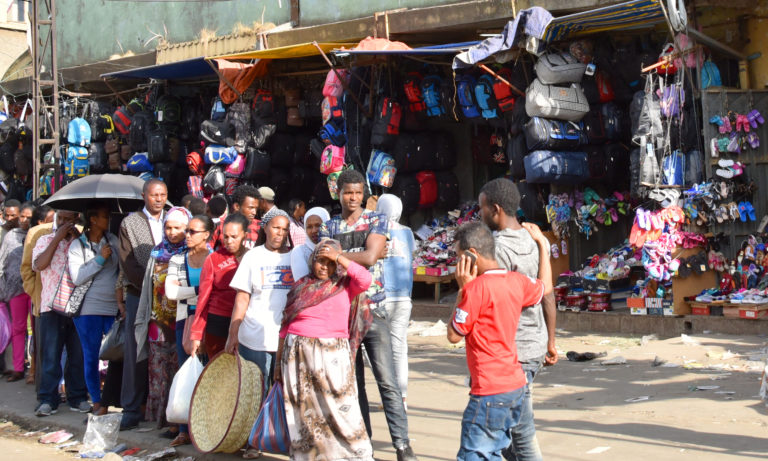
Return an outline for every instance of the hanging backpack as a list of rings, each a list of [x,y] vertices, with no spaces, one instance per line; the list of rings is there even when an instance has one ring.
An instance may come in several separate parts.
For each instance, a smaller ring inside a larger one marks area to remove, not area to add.
[[[718,87],[722,86],[722,81],[719,69],[711,59],[707,59],[702,66],[701,71],[701,89],[705,89],[711,87]]]
[[[262,150],[249,147],[245,157],[245,166],[241,177],[246,180],[260,181],[265,181],[269,174],[271,166],[271,158],[269,154]]]
[[[495,100],[494,92],[493,88],[494,80],[490,75],[483,75],[478,79],[474,90],[475,92],[475,99],[479,108],[480,108],[482,117],[487,120],[498,118],[497,104]]]
[[[434,171],[422,171],[416,174],[416,179],[420,186],[420,191],[419,208],[428,208],[434,206],[438,198],[438,186],[436,177]]]
[[[187,189],[188,193],[198,198],[202,199],[204,198],[203,183],[203,175],[193,175],[188,177],[187,182]]]
[[[126,106],[128,112],[131,117],[137,113],[145,110],[144,104],[141,100],[137,98],[133,98]]]
[[[91,101],[87,103],[85,110],[85,117],[89,124],[91,129],[91,140],[94,142],[103,142],[110,135],[114,132],[114,124],[111,115],[111,108],[108,104],[95,101]]]
[[[145,152],[148,150],[147,143],[148,138],[154,124],[154,115],[147,111],[141,111],[134,114],[131,122],[129,136],[129,143],[133,152]]]
[[[526,91],[526,102],[525,106],[528,116],[532,117],[536,116],[569,121],[580,121],[589,110],[589,106],[581,86],[576,83],[558,86],[544,84],[537,77]]]
[[[426,109],[426,105],[422,96],[421,90],[422,76],[419,72],[409,72],[405,78],[404,87],[404,91],[409,104],[408,109],[414,113],[423,113]]]
[[[426,107],[426,112],[429,117],[437,117],[445,115],[446,111],[442,104],[441,98],[442,78],[437,75],[430,75],[421,80],[421,92],[424,103]]]
[[[242,102],[235,102],[229,108],[225,120],[233,126],[234,130],[234,146],[239,153],[244,153],[250,137],[251,119],[251,111],[247,104]]]
[[[586,152],[556,152],[545,150],[539,150],[531,153],[525,157],[524,162],[526,173],[526,182],[533,183],[574,184],[578,184],[588,180],[590,176],[588,160]]]
[[[225,176],[228,178],[239,178],[242,176],[245,166],[245,156],[241,154],[238,154],[233,162],[226,167],[225,172]]]
[[[255,122],[259,124],[264,124],[273,123],[274,114],[275,110],[272,92],[264,89],[258,89],[252,102],[252,116]]]
[[[200,132],[201,137],[208,143],[221,145],[234,146],[235,142],[235,130],[233,125],[226,121],[205,120],[201,123]]]
[[[382,151],[374,149],[371,154],[367,175],[369,183],[378,185],[387,188],[391,188],[393,185],[397,171],[394,158],[388,154]]]
[[[343,121],[342,121],[340,125],[334,121],[330,121],[324,125],[318,134],[319,137],[324,141],[339,147],[344,147],[347,141]]]
[[[202,183],[203,189],[207,192],[211,194],[221,191],[225,186],[226,179],[223,171],[223,167],[218,165],[214,165],[209,170],[204,177]]]
[[[91,141],[91,128],[87,121],[82,118],[78,117],[71,120],[68,125],[68,144],[75,146],[79,146],[84,147],[89,145]]]
[[[470,119],[479,118],[481,114],[475,100],[475,91],[476,81],[474,77],[470,75],[456,75],[456,95],[464,117]]]
[[[345,162],[345,147],[338,147],[334,145],[325,146],[321,157],[320,172],[327,175],[333,173],[341,171],[343,169]]]
[[[338,190],[338,178],[342,172],[335,172],[327,175],[327,184],[328,190],[332,200],[336,201],[339,199]]]
[[[498,109],[503,113],[510,112],[514,107],[515,101],[515,97],[510,86],[502,81],[498,78],[493,78],[493,93]],[[512,71],[508,68],[504,67],[498,71],[498,75],[508,82],[512,82],[513,76]]]
[[[506,151],[509,164],[510,172],[512,179],[517,180],[525,179],[524,159],[528,152],[526,137],[522,134],[518,134],[517,136],[512,136],[507,140]]]
[[[124,107],[120,107],[112,114],[112,120],[116,131],[122,136],[127,136],[130,130],[130,126],[132,122],[132,116],[130,112]]]
[[[0,145],[0,169],[9,176],[14,174],[15,169],[15,157],[14,159],[16,148],[12,143],[7,143],[7,142]]]
[[[204,157],[206,164],[217,165],[229,165],[235,161],[238,154],[234,147],[230,147],[214,144],[212,144],[206,147]]]
[[[323,97],[334,97],[338,98],[341,97],[344,91],[344,86],[341,81],[345,84],[349,82],[350,75],[348,70],[344,69],[334,70],[333,69],[328,72],[322,91]]]
[[[394,98],[382,97],[378,102],[374,120],[371,129],[371,145],[378,148],[387,148],[393,145],[396,137],[400,132],[400,125],[402,114],[401,106]]]
[[[164,130],[157,128],[148,133],[147,146],[147,152],[148,158],[152,163],[161,162],[167,162],[170,158],[169,142],[168,137]]]
[[[181,121],[182,115],[182,109],[180,100],[175,96],[168,94],[163,94],[157,101],[155,111],[157,124],[158,123],[162,125],[173,133]]]
[[[154,164],[153,173],[154,177],[158,178],[162,180],[167,184],[170,182],[173,173],[174,167],[174,163],[164,162],[159,162]]]
[[[88,149],[88,156],[90,173],[102,173],[108,170],[108,160],[106,151],[104,147],[104,143],[98,142],[93,142]]]
[[[401,199],[403,207],[402,215],[406,216],[418,211],[421,197],[421,187],[419,182],[414,175],[398,174],[390,191],[394,195]]]
[[[435,175],[438,190],[436,206],[437,206],[444,210],[452,210],[458,207],[460,202],[459,183],[456,174],[451,171],[437,171]]]
[[[553,84],[574,83],[580,82],[586,70],[586,65],[575,58],[569,53],[547,53],[538,58],[535,67],[536,75],[541,82],[549,85]]]
[[[205,171],[205,162],[202,155],[196,151],[191,152],[187,153],[185,159],[189,170],[191,174],[196,175],[204,175]]]
[[[335,97],[332,96],[324,98],[321,107],[322,117],[323,123],[327,123],[330,121],[340,121],[344,119],[343,105],[343,101],[341,97]]]
[[[70,178],[77,178],[86,176],[89,172],[88,150],[87,147],[70,145],[67,149],[67,155],[65,163],[65,175]]]
[[[210,116],[210,120],[217,121],[223,121],[226,116],[226,109],[220,97],[217,96],[213,99]]]
[[[671,154],[664,156],[661,167],[662,177],[662,182],[664,185],[675,186],[683,186],[685,182],[685,155],[679,150],[674,150]]]
[[[128,172],[135,173],[150,172],[154,169],[152,165],[148,158],[147,154],[145,153],[137,153],[131,156],[126,165]]]
[[[26,144],[21,148],[17,149],[14,154],[15,174],[20,177],[25,177],[31,174],[33,166],[32,163],[32,144]]]

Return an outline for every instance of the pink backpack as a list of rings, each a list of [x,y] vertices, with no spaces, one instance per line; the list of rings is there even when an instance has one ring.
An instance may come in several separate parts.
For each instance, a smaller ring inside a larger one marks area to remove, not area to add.
[[[238,154],[234,162],[227,166],[225,170],[225,176],[229,178],[238,178],[242,176],[245,166],[245,156],[241,154]]]
[[[342,170],[345,162],[345,148],[332,145],[327,145],[322,153],[320,168],[320,172],[323,174],[328,175]]]
[[[338,97],[342,96],[344,89],[342,82],[339,78],[340,75],[345,84],[349,82],[349,72],[344,69],[339,69],[335,71],[331,70],[328,72],[322,92],[323,96],[328,97]]]

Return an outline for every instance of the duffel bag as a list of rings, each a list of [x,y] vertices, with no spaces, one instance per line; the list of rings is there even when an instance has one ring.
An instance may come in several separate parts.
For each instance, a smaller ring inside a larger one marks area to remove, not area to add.
[[[200,135],[207,143],[231,146],[235,146],[235,131],[234,127],[230,122],[222,121],[204,120],[201,125]]]
[[[573,149],[583,144],[586,144],[587,140],[581,125],[575,122],[569,122],[547,119],[539,117],[533,117],[524,127],[526,143],[529,150],[553,149],[554,150],[566,150]]]
[[[545,150],[531,152],[524,161],[527,182],[534,183],[577,184],[587,180],[590,177],[587,156],[586,152],[556,152]]]
[[[569,53],[546,53],[539,58],[535,66],[535,71],[538,78],[543,84],[579,83],[582,79],[586,69],[586,65],[575,58]]]
[[[130,157],[127,163],[127,170],[132,173],[139,173],[152,171],[153,167],[147,156],[146,152],[142,153],[137,153]]]
[[[236,148],[213,144],[212,144],[206,147],[204,157],[206,163],[213,165],[228,165],[234,162],[237,158],[237,153]]]
[[[367,172],[368,180],[371,183],[387,188],[391,188],[394,182],[397,170],[395,166],[395,161],[392,156],[380,150],[374,149],[371,154],[371,158]]]
[[[460,199],[458,177],[451,171],[439,171],[435,173],[438,190],[438,196],[436,205],[444,210],[452,210],[458,207]]]
[[[615,103],[607,103],[595,107],[586,115],[582,121],[586,136],[590,144],[601,144],[607,142],[621,140],[625,135],[628,129],[623,112]]]
[[[531,117],[535,116],[570,121],[580,121],[589,110],[589,106],[581,86],[576,83],[565,86],[543,84],[537,77],[526,91],[526,102],[525,106],[527,114]]]

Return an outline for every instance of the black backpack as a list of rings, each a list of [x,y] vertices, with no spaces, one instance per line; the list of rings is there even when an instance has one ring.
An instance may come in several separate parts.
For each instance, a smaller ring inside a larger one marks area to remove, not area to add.
[[[14,144],[18,143],[19,129],[19,120],[13,117],[9,117],[0,124],[0,142]]]
[[[382,97],[378,102],[373,123],[371,130],[371,145],[376,148],[384,150],[391,148],[400,132],[400,126],[402,115],[402,110],[400,104],[392,98],[388,97]]]
[[[201,123],[200,130],[200,135],[207,143],[230,146],[234,146],[235,142],[235,131],[233,125],[226,121],[205,120]]]
[[[268,178],[271,167],[271,158],[269,154],[263,150],[258,149],[248,146],[245,158],[245,166],[241,178],[245,180],[250,180],[258,182],[264,181]]]
[[[450,132],[434,132],[432,135],[433,143],[436,147],[436,163],[429,167],[437,170],[441,170],[452,169],[457,165],[457,161],[454,138]]]
[[[179,126],[182,116],[182,106],[180,100],[176,97],[168,94],[164,94],[158,98],[156,105],[157,122],[160,124],[165,126],[172,130]]]
[[[20,177],[29,176],[32,172],[33,167],[32,163],[33,159],[32,150],[32,144],[26,144],[21,148],[17,149],[14,154],[15,174]]]
[[[296,138],[293,134],[287,133],[282,133],[278,132],[272,136],[266,150],[270,153],[271,159],[271,163],[273,167],[290,168],[293,164],[296,147]]]
[[[174,164],[167,162],[159,162],[154,164],[154,168],[153,172],[154,176],[162,180],[169,185],[173,183],[172,178],[174,170]]]
[[[393,186],[389,192],[401,199],[403,206],[403,215],[408,215],[415,212],[419,209],[419,203],[421,195],[421,187],[419,182],[414,175],[398,174],[395,179]]]
[[[103,142],[110,135],[114,132],[114,125],[112,119],[113,107],[107,103],[95,101],[91,101],[87,103],[85,111],[85,120],[89,123],[91,130],[91,142]]]
[[[181,120],[181,128],[179,131],[179,138],[184,141],[196,141],[199,136],[199,130],[198,128],[203,120],[201,103],[198,98],[191,98],[184,101]]]
[[[15,162],[15,152],[17,148],[15,144],[8,142],[4,142],[0,147],[0,170],[4,171],[6,174],[11,175],[15,172],[16,167]]]
[[[524,158],[528,153],[525,136],[522,134],[518,134],[518,135],[510,137],[507,141],[506,149],[511,175],[514,180],[520,180],[525,178]]]
[[[108,170],[108,156],[105,149],[104,143],[100,142],[92,142],[88,148],[88,155],[89,169],[90,173],[102,173]]]
[[[436,203],[437,206],[445,210],[452,210],[458,207],[460,199],[459,188],[459,182],[457,176],[451,171],[439,171],[435,173],[438,186],[438,199]]]
[[[148,149],[147,142],[149,134],[154,124],[154,115],[148,111],[139,111],[133,115],[129,133],[129,143],[133,152],[147,152]]]
[[[228,110],[225,119],[225,121],[230,123],[233,127],[235,135],[234,138],[234,146],[239,153],[244,153],[250,138],[251,122],[251,111],[246,103],[236,102],[231,105]]]
[[[156,128],[149,133],[147,141],[147,152],[149,161],[153,163],[162,162],[166,162],[170,160],[170,154],[168,137],[163,128]]]

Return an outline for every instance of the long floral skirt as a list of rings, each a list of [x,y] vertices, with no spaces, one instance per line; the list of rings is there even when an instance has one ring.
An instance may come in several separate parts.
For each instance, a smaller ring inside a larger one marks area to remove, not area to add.
[[[177,357],[175,343],[166,341],[149,341],[148,374],[149,378],[148,395],[146,404],[145,417],[146,421],[157,421],[157,427],[160,428],[167,425],[166,412],[172,380],[178,368]]]
[[[290,456],[292,460],[317,460],[324,461],[347,460],[359,460],[372,461],[372,447],[366,431],[358,401],[354,367],[350,357],[349,344],[347,338],[312,338],[287,335],[281,364],[283,379],[286,416],[291,442]]]

